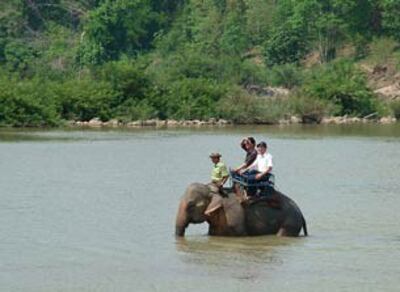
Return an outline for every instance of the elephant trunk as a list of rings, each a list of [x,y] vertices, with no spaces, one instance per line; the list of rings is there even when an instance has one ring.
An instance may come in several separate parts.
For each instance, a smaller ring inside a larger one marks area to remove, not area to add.
[[[188,226],[188,217],[186,213],[186,204],[183,202],[181,202],[179,206],[178,213],[177,212],[176,222],[175,235],[180,237],[184,236],[186,227]]]
[[[175,234],[175,235],[179,237],[183,237],[185,234],[185,232],[186,226],[180,226],[176,225]]]

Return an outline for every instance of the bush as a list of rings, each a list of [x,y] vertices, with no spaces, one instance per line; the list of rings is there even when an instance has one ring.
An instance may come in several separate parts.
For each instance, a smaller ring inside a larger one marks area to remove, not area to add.
[[[222,98],[219,102],[219,115],[227,120],[231,120],[236,123],[241,124],[255,123],[262,124],[272,124],[277,122],[281,119],[290,114],[290,105],[287,99],[267,98],[261,98],[251,95],[239,88],[235,88],[228,93],[226,97]]]
[[[323,117],[334,112],[335,112],[335,105],[330,102],[326,100],[323,100],[319,98],[314,98],[306,96],[301,96],[295,95],[290,98],[290,107],[293,114],[297,115],[301,118],[304,123],[319,123]]]
[[[5,126],[28,127],[57,126],[60,122],[60,118],[56,110],[56,102],[48,89],[47,84],[39,80],[19,80],[16,78],[11,78],[3,76],[0,79],[0,125]]]
[[[109,62],[93,70],[94,79],[110,84],[112,86],[113,90],[119,93],[114,100],[111,101],[111,106],[114,107],[118,106],[126,102],[132,104],[132,102],[138,102],[148,97],[151,93],[152,85],[150,80],[146,75],[144,66],[135,60],[121,59],[123,60]]]
[[[345,61],[340,61],[320,67],[312,72],[305,80],[305,82],[300,91],[300,95],[309,98],[318,98],[327,101],[336,105],[336,110],[333,114],[342,115],[347,115],[364,116],[379,110],[379,105],[372,90],[367,87],[366,79],[364,75],[360,70],[356,69],[352,63]]]
[[[385,64],[389,62],[393,59],[395,50],[398,46],[398,43],[394,40],[390,38],[386,37],[381,37],[383,38],[377,38],[373,40],[369,46],[369,49],[370,53],[368,59],[373,65]]]
[[[391,108],[393,112],[393,114],[395,117],[395,118],[399,120],[400,118],[400,100],[396,100],[398,101],[393,101],[390,105]]]
[[[51,90],[56,97],[59,105],[59,111],[63,119],[70,120],[74,120],[87,121],[95,117],[99,117],[102,120],[109,120],[112,116],[112,104],[117,97],[119,93],[112,88],[111,84],[103,81],[97,81],[87,78],[80,80],[69,80],[59,84],[54,83]]]
[[[217,103],[222,97],[226,95],[227,90],[224,84],[221,85],[212,80],[201,78],[187,78],[173,82],[166,87],[163,95],[158,97],[158,106],[156,106],[165,116],[178,119],[205,119],[215,117],[217,113]]]
[[[130,100],[117,107],[114,111],[114,117],[121,121],[126,122],[137,120],[144,120],[156,117],[158,112],[147,100],[143,100],[138,102],[132,101],[134,100]]]
[[[284,65],[279,65],[272,67],[272,69],[268,71],[268,83],[273,86],[281,86],[286,88],[291,89],[300,85],[301,85],[303,78],[303,74],[301,70],[297,65],[293,64],[282,64]]]

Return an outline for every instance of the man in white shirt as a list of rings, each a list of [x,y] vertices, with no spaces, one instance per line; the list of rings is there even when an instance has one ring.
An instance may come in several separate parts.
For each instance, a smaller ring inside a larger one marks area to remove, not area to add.
[[[255,161],[251,166],[250,169],[254,170],[256,171],[255,176],[255,180],[261,180],[271,173],[273,167],[272,156],[271,154],[267,152],[267,144],[264,142],[260,142],[257,146],[258,155]]]

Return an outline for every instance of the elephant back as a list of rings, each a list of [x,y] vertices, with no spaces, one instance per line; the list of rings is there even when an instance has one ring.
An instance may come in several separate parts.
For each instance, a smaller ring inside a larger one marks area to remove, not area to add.
[[[297,222],[301,222],[302,215],[300,210],[296,203],[293,200],[279,192],[275,191],[270,197],[263,198],[252,203],[245,207],[245,216],[246,228],[249,235],[276,234],[282,226],[289,224],[298,226]]]

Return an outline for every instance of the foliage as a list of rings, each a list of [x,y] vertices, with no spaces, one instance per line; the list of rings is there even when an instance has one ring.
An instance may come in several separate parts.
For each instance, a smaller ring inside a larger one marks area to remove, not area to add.
[[[82,36],[82,43],[80,53],[80,60],[82,64],[99,64],[109,60],[115,60],[120,56],[122,52],[132,55],[138,51],[149,46],[151,41],[157,16],[155,12],[151,11],[150,2],[146,0],[116,0],[118,1],[105,0],[95,9],[89,12],[88,19],[85,24]]]
[[[0,125],[13,125],[19,127],[27,127],[54,126],[59,124],[60,120],[56,110],[56,103],[46,85],[37,79],[26,82],[18,81],[18,78],[14,77],[8,77],[3,74],[0,78]]]
[[[390,107],[392,110],[393,114],[398,121],[400,118],[400,102],[398,99],[397,101],[393,101],[390,105]]]
[[[377,111],[378,106],[377,101],[371,89],[367,87],[365,75],[360,71],[351,63],[347,61],[340,61],[325,66],[314,71],[307,77],[301,89],[301,95],[310,98],[318,98],[332,103],[337,105],[337,110],[334,114],[347,115],[359,115],[364,116]]]
[[[302,121],[306,123],[312,122],[319,123],[325,115],[329,115],[337,111],[337,106],[328,100],[324,100],[320,98],[311,97],[306,95],[293,95],[290,100],[290,107],[293,113],[301,117]]]
[[[383,9],[383,26],[389,35],[394,37],[395,38],[399,41],[400,41],[400,2],[396,0],[381,0],[382,5]]]
[[[294,64],[284,64],[282,65],[278,65],[271,68],[268,72],[269,73],[268,80],[270,85],[275,86],[281,86],[290,89],[301,85],[303,80],[303,73],[299,67]]]
[[[37,53],[32,46],[22,44],[18,41],[10,41],[5,45],[4,50],[4,59],[6,66],[9,71],[15,72],[19,72],[23,74],[27,73],[30,68],[30,65],[34,59],[37,55]]]
[[[262,124],[273,124],[286,117],[291,112],[290,103],[287,99],[258,97],[249,94],[245,91],[239,88],[234,88],[229,91],[227,95],[219,101],[218,106],[221,117],[231,120],[239,124],[253,123]]]
[[[368,59],[373,65],[384,64],[388,63],[393,57],[393,53],[394,53],[398,46],[398,43],[391,38],[383,37],[379,38],[376,38],[370,43],[369,48],[369,54]]]
[[[304,57],[308,50],[307,46],[307,42],[304,36],[304,31],[302,27],[292,23],[287,23],[279,27],[274,30],[265,45],[265,55],[266,63],[271,66],[275,65],[279,65],[289,63],[295,63],[300,61]]]
[[[0,1],[0,124],[19,126],[55,126],[67,119],[88,120],[97,116],[104,120],[112,118],[128,121],[135,119],[160,118],[195,119],[199,118],[222,117],[239,122],[272,123],[291,114],[320,116],[329,113],[338,114],[363,115],[382,110],[367,85],[365,76],[348,61],[338,62],[337,52],[349,48],[355,48],[355,57],[376,63],[400,64],[399,52],[400,8],[398,0],[229,0],[177,0],[54,0]],[[268,85],[285,87],[299,93],[285,99],[267,98],[249,95],[245,88],[262,88]]]
[[[118,94],[108,82],[95,81],[89,78],[85,78],[83,79],[69,80],[63,83],[57,83],[53,84],[51,89],[59,105],[59,111],[62,119],[73,120],[87,121],[93,118],[97,117],[103,120],[109,120],[112,116],[112,109],[111,105]]]
[[[167,101],[165,107],[166,108],[160,107],[161,111],[165,111],[165,115],[177,119],[208,119],[217,115],[217,103],[226,93],[226,88],[212,80],[201,78],[183,78],[185,79],[178,80],[170,84],[166,87],[164,96],[161,98]]]

